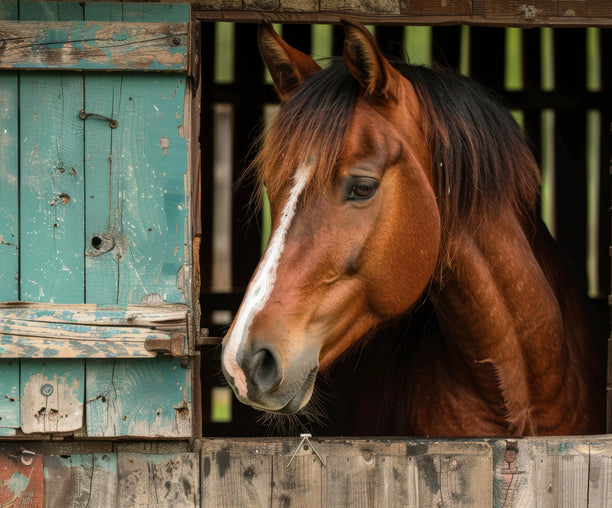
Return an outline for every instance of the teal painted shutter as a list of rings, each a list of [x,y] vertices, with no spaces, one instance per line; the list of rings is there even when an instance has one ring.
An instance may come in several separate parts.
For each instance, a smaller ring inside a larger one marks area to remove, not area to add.
[[[14,402],[0,401],[0,434],[52,432],[86,430],[88,436],[187,437],[191,435],[192,371],[187,340],[187,318],[190,308],[190,235],[186,129],[183,124],[187,75],[179,72],[134,72],[124,69],[146,65],[151,69],[185,70],[187,30],[169,38],[149,37],[159,47],[154,51],[135,43],[141,33],[189,21],[189,4],[20,1],[1,4],[0,20],[15,20],[20,15],[15,29],[36,34],[27,54],[11,63],[14,69],[36,69],[48,65],[49,70],[0,70],[0,280],[0,301],[21,300],[40,304],[22,307],[6,306],[0,310],[0,387]],[[149,313],[144,325],[135,316],[135,305],[143,305],[162,315],[156,319]],[[135,358],[155,355],[162,348],[185,358]],[[114,326],[109,315],[121,315]],[[46,44],[37,46],[36,37],[43,38]]]

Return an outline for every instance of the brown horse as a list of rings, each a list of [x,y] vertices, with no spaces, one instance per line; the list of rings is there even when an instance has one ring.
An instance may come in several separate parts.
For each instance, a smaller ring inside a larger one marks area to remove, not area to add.
[[[287,45],[268,24],[261,25],[259,41],[261,53],[282,101],[282,108],[255,161],[271,204],[273,233],[224,342],[222,368],[239,400],[266,412],[294,414],[309,403],[318,371],[328,369],[339,356],[369,337],[370,349],[385,335],[410,342],[411,357],[389,357],[402,402],[396,405],[395,430],[404,434],[436,436],[567,434],[602,432],[603,383],[587,315],[586,301],[536,211],[540,174],[522,133],[509,114],[472,80],[446,72],[386,61],[367,29],[345,21],[344,58],[323,69],[306,55]],[[412,320],[405,318],[425,303],[433,304],[434,311],[420,330],[404,333]]]

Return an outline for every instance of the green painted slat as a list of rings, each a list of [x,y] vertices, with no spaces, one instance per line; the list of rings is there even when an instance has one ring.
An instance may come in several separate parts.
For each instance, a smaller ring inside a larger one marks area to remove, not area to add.
[[[83,107],[83,79],[81,74],[49,72],[45,73],[22,72],[20,80],[21,172],[21,299],[32,301],[82,303],[84,296],[83,280],[84,274],[84,241],[82,225],[84,221],[83,137],[83,122],[77,115]],[[82,20],[82,7],[74,2],[48,2],[21,0],[20,5],[20,19],[36,21],[65,21]]]
[[[76,430],[83,427],[85,374],[83,360],[62,360],[48,359],[43,361],[35,359],[21,359],[21,428],[24,433],[45,432],[63,432]]]
[[[28,0],[19,0],[19,19],[31,21],[58,20],[83,20],[83,9],[81,2],[67,1]]]
[[[14,20],[18,19],[18,4],[19,4],[18,0],[3,0],[0,4],[0,19],[9,20]]]
[[[140,2],[127,2],[123,4],[123,20],[136,20],[144,22],[158,22],[162,21],[173,22],[188,22],[190,19],[190,13],[191,7],[189,3],[169,3],[152,6],[152,5]]]
[[[182,282],[183,270],[189,250],[185,248],[189,232],[185,230],[189,206],[185,189],[187,158],[186,140],[182,136],[183,110],[185,83],[182,77],[171,75],[125,74],[119,77],[90,74],[86,77],[86,109],[115,118],[118,122],[117,129],[111,129],[103,122],[91,122],[86,125],[86,149],[87,200],[86,239],[88,246],[86,261],[86,293],[88,302],[122,304],[148,302],[186,302],[177,285]]]
[[[20,72],[20,128],[21,298],[25,300],[52,302],[84,302],[84,231],[83,122],[77,115],[83,107],[83,77],[78,73],[36,72]],[[82,428],[84,409],[84,360],[22,359],[20,382],[21,414],[20,421],[24,433],[71,431]],[[21,0],[20,20],[82,21],[82,5],[78,2],[46,2]]]
[[[19,216],[18,183],[19,174],[18,147],[18,79],[17,73],[5,72],[0,72],[0,247],[0,301],[13,300],[19,300],[19,287],[18,283],[19,271]],[[0,19],[9,20],[17,19],[18,7],[16,0],[5,0],[0,3]]]
[[[20,78],[21,198],[21,298],[25,300],[55,302],[83,302],[83,224],[84,220],[83,137],[83,121],[77,116],[83,105],[83,91],[82,76],[78,74],[56,73],[29,73],[22,73]]]
[[[164,358],[155,359],[111,360],[86,359],[87,373],[87,435],[94,437],[130,436],[146,437],[191,437],[192,412],[191,367],[183,368],[178,358],[170,361]]]
[[[19,426],[20,416],[19,377],[19,360],[5,359],[0,359],[0,436],[14,435]]]
[[[0,240],[0,301],[19,300],[18,278],[19,274],[19,192],[18,188],[19,176],[18,147],[18,85],[16,73],[0,72]]]

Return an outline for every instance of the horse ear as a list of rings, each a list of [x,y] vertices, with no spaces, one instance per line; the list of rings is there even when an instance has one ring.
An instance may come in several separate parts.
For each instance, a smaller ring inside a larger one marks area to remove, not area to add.
[[[363,93],[365,97],[376,96],[387,98],[390,93],[392,79],[395,69],[387,62],[370,32],[362,25],[342,20],[345,31],[345,36],[343,54],[346,65],[353,76],[361,84]]]
[[[259,48],[264,62],[271,75],[273,82],[281,100],[286,101],[297,88],[302,85],[307,78],[318,72],[321,68],[311,57],[292,47],[283,40],[275,31],[271,23],[263,21],[259,28]]]

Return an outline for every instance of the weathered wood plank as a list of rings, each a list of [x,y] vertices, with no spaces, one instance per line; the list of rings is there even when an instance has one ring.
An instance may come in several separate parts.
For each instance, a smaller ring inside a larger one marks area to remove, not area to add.
[[[19,457],[10,456],[0,453],[0,506],[5,507],[43,508],[43,464],[42,455],[37,454],[31,458],[28,464],[24,464]]]
[[[70,507],[110,508],[122,505],[118,502],[117,491],[117,455],[112,453],[97,453],[94,454],[70,455],[66,456],[48,455],[43,456],[44,474],[44,504],[45,508]]]
[[[528,507],[534,506],[545,507],[570,506],[578,508],[590,506],[605,506],[612,497],[612,442],[608,436],[599,437],[571,437],[527,438],[509,442],[501,440],[493,444],[494,456],[494,464],[493,489],[495,506],[500,507],[505,506]]]
[[[108,85],[99,79],[87,79],[86,108],[113,113],[120,126],[116,129],[106,129],[95,139],[86,138],[86,157],[88,164],[87,186],[89,195],[86,221],[88,248],[86,260],[88,300],[99,302],[125,304],[132,303],[188,302],[189,292],[185,286],[185,274],[190,271],[186,262],[189,258],[188,221],[189,202],[186,193],[187,150],[183,130],[183,101],[185,90],[185,79],[170,75],[151,76],[130,74]],[[104,126],[91,126],[98,130]]]
[[[490,506],[492,497],[491,485],[492,451],[488,443],[465,441],[442,442],[431,440],[418,441],[358,439],[354,440],[330,439],[314,439],[295,452],[301,440],[289,438],[258,440],[202,440],[202,489],[204,506],[225,506],[230,498],[246,506],[418,506]],[[313,450],[313,446],[322,458],[322,463]]]
[[[208,449],[204,451],[208,444],[206,441],[203,446],[202,475],[202,507],[225,507],[230,499],[238,506],[247,508],[254,507],[266,507],[271,506],[272,464],[272,457],[268,454],[260,454],[256,444],[244,449],[244,453],[240,453],[233,442],[215,449]]]
[[[316,8],[305,11],[285,7],[283,2],[253,2],[253,9],[247,9],[240,0],[193,0],[193,18],[210,21],[245,22],[257,22],[264,19],[279,23],[339,23],[341,19],[348,16],[352,19],[371,24],[444,26],[462,24],[476,26],[501,26],[531,28],[536,27],[583,27],[587,26],[602,27],[612,27],[612,2],[608,0],[585,2],[569,0],[569,3],[543,2],[533,5],[522,2],[511,2],[509,8],[503,0],[474,2],[464,1],[432,2],[425,0],[415,2],[391,1],[378,3],[359,0],[353,1],[349,0],[341,2],[338,8],[332,0],[321,0]],[[553,9],[558,4],[560,8]]]
[[[291,12],[317,12],[319,9],[319,0],[245,0],[241,7],[245,10],[251,10],[263,12],[272,12],[281,10]],[[231,3],[227,2],[224,8],[231,8]]]
[[[56,358],[154,357],[160,351],[180,357],[187,353],[185,339],[187,332],[187,306],[180,304],[169,304],[152,307],[135,305],[122,308],[116,307],[106,307],[89,304],[62,305],[31,302],[0,302],[0,357],[13,358],[51,357]]]
[[[26,434],[38,432],[65,432],[77,430],[83,426],[85,376],[83,360],[49,360],[21,359],[21,429]]]
[[[0,72],[0,209],[0,215],[3,219],[0,223],[0,269],[0,301],[17,299],[19,295],[18,279],[19,275],[19,215],[18,184],[19,180],[18,145],[18,76],[14,73]]]
[[[20,416],[20,407],[19,360],[4,359],[0,359],[0,436],[10,436],[16,434],[16,430],[19,426]]]
[[[51,339],[38,336],[24,336],[0,334],[0,358],[125,358],[142,357],[147,358],[157,356],[157,352],[146,350],[147,339],[133,339],[93,340]],[[172,340],[163,336],[156,336],[168,340]],[[152,334],[148,339],[153,340]]]
[[[18,77],[16,73],[6,72],[0,72],[0,213],[0,217],[4,217],[0,224],[0,274],[0,300],[10,300],[19,298],[19,226],[18,219],[19,215],[18,186],[19,181],[18,136]],[[8,0],[0,3],[0,19],[18,19],[18,7],[17,0]]]
[[[107,340],[115,342],[125,341],[126,343],[135,342],[142,344],[147,340],[166,339],[171,339],[172,335],[167,333],[157,332],[148,328],[141,328],[124,326],[116,327],[104,324],[100,325],[94,323],[93,325],[49,322],[43,323],[36,321],[9,319],[3,318],[0,322],[0,335],[13,335],[18,337],[31,338],[62,339],[68,342],[81,342],[85,345],[89,343],[102,343]]]
[[[321,12],[347,13],[348,14],[354,13],[365,14],[374,14],[395,15],[400,14],[400,0],[378,0],[374,2],[365,0],[319,0],[319,7]]]
[[[117,119],[119,127],[110,130],[104,122],[88,123],[85,140],[86,182],[89,191],[86,222],[86,289],[88,301],[101,303],[188,302],[189,283],[185,278],[190,271],[186,253],[190,244],[188,229],[188,202],[185,176],[187,169],[187,153],[183,122],[183,104],[185,93],[185,80],[183,76],[86,73],[86,111]],[[185,23],[190,17],[189,4],[144,5],[139,3],[123,3],[120,9],[109,3],[97,4],[86,4],[85,15],[87,20]]]
[[[76,21],[50,22],[25,21],[13,22],[0,21],[0,69],[111,70],[138,71],[158,70],[186,72],[188,68],[187,49],[189,40],[187,23],[145,23]]]
[[[84,250],[84,234],[83,121],[77,116],[83,105],[83,77],[77,73],[45,72],[20,73],[20,220],[21,234],[20,255],[21,299],[43,302],[83,302]],[[84,362],[71,360],[47,360],[23,359],[21,363],[21,428],[24,433],[73,431],[83,427]],[[82,21],[82,7],[76,2],[45,2],[28,0],[20,2],[19,16],[22,21]]]
[[[83,301],[83,222],[84,218],[83,185],[83,122],[77,117],[83,102],[83,77],[77,74],[39,73],[25,73],[20,77],[21,193],[21,296],[24,300],[59,302]]]
[[[200,507],[199,468],[199,458],[197,453],[165,454],[150,454],[118,453],[118,491],[122,506],[139,507]]]
[[[16,301],[18,302],[0,302],[0,318],[19,319],[53,323],[66,323],[99,324],[119,326],[148,326],[169,329],[174,325],[184,325],[189,307],[178,303],[155,305],[132,305],[122,306],[90,304],[51,304],[45,303]]]
[[[183,367],[178,359],[170,360],[158,357],[154,359],[114,360],[88,359],[86,363],[87,367],[87,436],[105,437],[124,436],[147,437],[190,437],[192,433],[192,373],[190,364]]]

